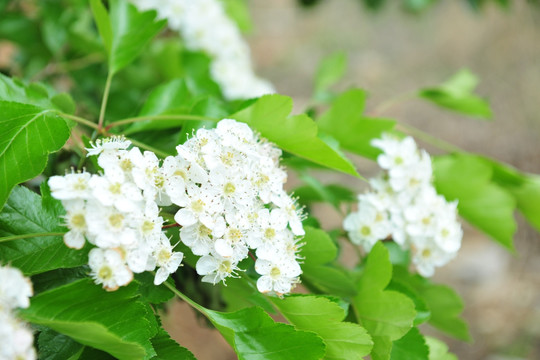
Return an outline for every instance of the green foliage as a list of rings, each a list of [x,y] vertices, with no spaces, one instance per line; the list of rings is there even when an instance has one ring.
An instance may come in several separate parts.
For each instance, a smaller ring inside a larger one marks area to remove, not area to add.
[[[79,358],[84,349],[83,345],[75,341],[66,335],[58,333],[50,329],[45,329],[40,332],[38,337],[39,351],[39,359],[44,360],[75,360]]]
[[[425,337],[426,343],[429,348],[429,360],[457,360],[457,357],[453,354],[448,352],[448,346],[441,341],[432,337],[427,336]]]
[[[152,360],[168,360],[172,359],[185,360],[196,360],[193,354],[188,350],[178,345],[175,341],[171,339],[168,333],[164,330],[160,329],[155,337],[151,339],[152,344],[157,354]]]
[[[388,346],[391,342],[401,338],[412,328],[416,314],[413,302],[406,296],[398,292],[390,290],[385,290],[392,277],[392,265],[389,260],[388,250],[379,241],[373,248],[368,256],[361,276],[357,285],[358,292],[353,301],[353,307],[360,324],[365,327],[373,338],[374,344],[374,352],[380,353],[377,358],[384,359],[388,353]]]
[[[240,360],[262,359],[281,360],[300,358],[305,359],[319,359],[323,357],[325,352],[325,346],[322,340],[315,333],[295,330],[292,326],[274,322],[260,307],[252,307],[229,313],[223,313],[205,309],[203,311],[224,337],[235,349]]]
[[[156,11],[149,11],[141,12],[132,4],[125,0],[114,0],[110,1],[110,12],[108,15],[100,0],[92,0],[91,4],[97,26],[105,46],[108,56],[108,63],[111,74],[114,74],[130,63],[142,52],[144,48],[155,35],[157,35],[166,24],[166,20],[155,21]]]
[[[136,284],[107,293],[90,279],[84,279],[73,283],[50,290],[33,297],[29,308],[20,312],[21,317],[33,323],[46,326],[58,332],[69,336],[78,342],[107,352],[119,359],[148,359],[155,355],[150,339],[157,333],[157,323],[149,306],[135,299],[136,289]]]
[[[429,324],[446,333],[458,339],[467,341],[471,339],[466,323],[461,316],[464,307],[462,300],[456,292],[447,286],[434,284],[418,275],[411,275],[405,266],[394,266],[392,283],[401,285],[402,289],[396,288],[397,290],[402,292],[403,287],[408,290],[404,293],[415,301],[418,310],[418,300],[422,303],[429,316],[428,320]]]
[[[24,187],[16,187],[0,213],[0,237],[29,234],[57,232],[66,232],[65,227],[61,225],[64,210],[59,201],[47,196],[41,197]],[[12,240],[1,244],[0,249],[0,260],[6,263],[8,262],[19,268],[27,275],[32,275],[60,268],[69,268],[83,265],[87,263],[87,249],[77,251],[69,248],[64,244],[61,236],[45,236],[33,238]]]
[[[394,341],[392,346],[391,355],[391,359],[423,360],[428,360],[429,353],[429,349],[427,345],[424,337],[417,328],[412,328],[407,334],[398,340]]]
[[[484,119],[490,119],[492,115],[489,105],[485,100],[473,94],[473,92],[478,83],[477,77],[469,71],[465,69],[457,73],[444,83],[437,87],[423,89],[419,92],[419,96],[428,100],[441,107],[455,111],[459,113]]]
[[[352,359],[369,354],[373,344],[365,329],[357,324],[346,322],[342,322],[346,315],[345,310],[337,303],[325,297],[319,296],[306,295],[304,296],[290,296],[283,299],[272,298],[273,302],[288,321],[298,329],[312,331],[321,337],[324,341],[326,345],[326,350],[325,359]]]
[[[307,226],[305,226],[305,231],[304,244],[301,249],[300,255],[305,259],[302,265],[303,272],[302,277],[303,281],[307,282],[320,291],[340,296],[349,297],[356,295],[356,292],[353,281],[347,272],[332,264],[327,264],[335,260],[337,253],[337,248],[334,242],[325,231]]]
[[[60,97],[53,95],[45,88],[38,84],[25,85],[21,82],[12,80],[0,74],[0,112],[2,116],[0,123],[2,127],[0,134],[0,169],[4,169],[0,174],[0,207],[3,206],[10,192],[15,185],[39,175],[45,168],[48,154],[57,151],[65,144],[70,134],[70,125],[58,115],[59,111],[70,110],[70,106],[66,104],[66,96]]]
[[[317,125],[305,114],[293,116],[288,116],[292,110],[292,100],[288,97],[280,95],[267,95],[262,97],[252,105],[229,117],[246,123],[259,132],[261,136],[271,141],[284,150],[293,154],[333,169],[357,176],[359,175],[349,160],[340,154],[318,137]]]
[[[342,202],[352,203],[352,202],[356,201],[356,194],[349,188],[337,184],[323,185],[316,178],[304,174],[300,176],[303,181],[306,185],[294,189],[294,196],[298,196],[300,204],[307,205],[316,202],[322,202],[332,204],[337,210]]]
[[[325,58],[319,63],[314,82],[314,92],[313,96],[316,101],[327,101],[332,99],[332,94],[329,90],[329,88],[340,80],[345,74],[347,67],[347,55],[343,52],[337,52]]]
[[[375,159],[380,154],[380,150],[373,147],[370,143],[372,139],[380,137],[383,132],[391,130],[395,124],[394,120],[367,117],[362,114],[364,110],[366,97],[366,92],[360,89],[353,89],[345,92],[335,99],[329,109],[318,119],[317,123],[322,131],[331,136],[339,142],[340,146],[347,150],[371,159]]]
[[[489,235],[495,240],[510,250],[513,250],[513,236],[517,227],[513,214],[517,203],[510,193],[493,181],[493,169],[487,162],[478,157],[465,154],[454,154],[434,158],[433,165],[434,170],[435,186],[438,192],[445,196],[447,200],[459,200],[458,206],[459,214],[469,222]]]

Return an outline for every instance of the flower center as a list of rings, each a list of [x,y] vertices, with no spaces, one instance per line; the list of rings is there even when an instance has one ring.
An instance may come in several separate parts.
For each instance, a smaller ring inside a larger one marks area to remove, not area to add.
[[[363,236],[369,236],[371,234],[371,230],[369,226],[364,225],[364,226],[361,227],[360,232]]]
[[[97,277],[101,279],[106,281],[111,279],[113,275],[113,271],[112,270],[108,265],[103,265],[99,270],[97,274]]]
[[[267,228],[265,231],[264,235],[267,239],[271,239],[275,237],[276,233],[274,229],[272,228]]]
[[[446,237],[450,235],[450,231],[448,229],[444,228],[441,231],[441,233],[442,237]]]
[[[145,220],[141,228],[143,233],[146,234],[151,232],[154,228],[154,224],[152,221],[146,220]]]
[[[428,225],[431,223],[431,219],[428,217],[424,217],[422,220],[422,224],[427,226]]]
[[[201,224],[198,228],[198,233],[199,237],[207,237],[211,234],[212,230],[207,227],[206,226]]]
[[[83,191],[87,189],[87,184],[84,178],[78,178],[76,182],[73,184],[73,188],[74,190]]]
[[[236,189],[234,185],[234,184],[230,183],[226,183],[224,187],[224,192],[226,195],[230,195],[234,194],[234,193]]]
[[[429,258],[431,255],[431,250],[426,248],[427,249],[422,250],[421,255],[425,258]]]
[[[238,229],[230,229],[229,232],[229,239],[230,239],[232,243],[236,243],[240,241],[242,237],[242,232]]]
[[[232,270],[231,265],[232,265],[230,261],[228,260],[224,260],[226,261],[221,262],[218,267],[218,272],[223,273],[227,273],[227,274],[231,273]]]
[[[117,195],[121,194],[121,184],[117,182],[118,183],[114,183],[109,186],[109,191],[113,194]]]
[[[201,200],[199,199],[197,200],[196,200],[191,203],[191,207],[193,211],[199,213],[203,211],[205,203]]]
[[[123,226],[124,216],[121,214],[117,213],[109,216],[109,223],[111,226],[112,227],[118,229],[122,227]]]
[[[281,273],[280,269],[277,267],[273,267],[270,272],[270,277],[275,280],[276,280],[280,277]]]
[[[123,171],[127,172],[131,172],[131,171],[133,168],[133,164],[130,159],[126,158],[125,158],[120,161],[120,166]]]
[[[162,249],[161,249],[157,257],[157,260],[158,264],[164,264],[168,262],[171,257],[171,252],[164,248]]]
[[[71,220],[71,224],[73,228],[83,229],[86,225],[85,216],[82,214],[76,214],[72,216]]]

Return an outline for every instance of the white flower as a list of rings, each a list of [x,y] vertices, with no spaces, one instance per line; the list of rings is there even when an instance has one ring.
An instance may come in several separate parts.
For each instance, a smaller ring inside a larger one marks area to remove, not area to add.
[[[0,313],[7,310],[11,310],[17,308],[27,308],[30,303],[29,299],[33,294],[32,284],[28,278],[24,277],[21,271],[16,268],[7,266],[1,267],[0,265]]]
[[[199,275],[204,275],[202,279],[203,282],[208,282],[214,284],[216,284],[221,281],[224,281],[227,277],[234,276],[237,270],[239,270],[237,266],[238,264],[232,259],[223,257],[218,254],[213,254],[201,257],[196,264],[196,270]]]
[[[133,217],[128,213],[122,212],[113,207],[105,207],[95,202],[87,204],[87,221],[89,233],[94,237],[94,242],[97,246],[105,248],[111,248],[119,246],[135,245],[138,241],[137,231],[129,226],[133,223]]]
[[[85,245],[85,235],[87,231],[86,210],[86,203],[82,200],[73,200],[64,202],[64,206],[66,210],[66,214],[64,217],[67,226],[70,230],[63,237],[66,245],[71,248],[80,249]]]
[[[302,272],[298,262],[285,259],[279,259],[275,261],[270,261],[258,258],[255,264],[255,269],[261,276],[257,281],[257,287],[259,291],[263,293],[274,292],[279,295],[289,293],[293,285],[298,282],[298,277]]]
[[[155,248],[153,255],[156,261],[156,264],[159,268],[156,273],[154,281],[154,285],[159,285],[164,282],[168,278],[169,274],[176,272],[183,258],[183,252],[174,252],[168,238],[163,234],[161,240],[160,244]]]
[[[88,150],[87,156],[93,156],[98,155],[104,153],[116,153],[117,150],[125,150],[131,145],[131,141],[127,140],[122,136],[114,136],[106,138],[99,139],[92,143],[90,148],[86,148],[87,152]]]
[[[91,269],[91,276],[97,284],[102,284],[107,291],[114,291],[120,286],[124,286],[131,282],[133,275],[130,269],[125,264],[119,251],[109,249],[105,250],[98,248],[93,248],[89,254],[89,265]]]
[[[36,359],[36,353],[33,347],[33,334],[26,324],[15,318],[9,313],[0,311],[0,359],[5,360],[32,360]]]
[[[133,165],[132,174],[135,184],[143,191],[145,199],[155,200],[158,205],[166,206],[171,205],[171,201],[167,194],[166,189],[167,178],[160,167],[159,160],[153,152],[147,151],[142,154],[139,148],[132,148],[129,153],[129,157]]]
[[[80,173],[71,173],[64,176],[53,176],[48,180],[48,184],[51,190],[51,195],[55,198],[60,200],[83,199],[88,199],[91,195],[91,188],[89,183],[91,178],[91,174],[84,172]]]
[[[358,245],[361,245],[366,251],[370,251],[372,247],[378,240],[382,240],[390,234],[391,230],[390,223],[388,222],[386,213],[378,210],[368,202],[360,202],[358,212],[350,213],[345,219],[343,223],[343,227],[349,234],[351,241]]]
[[[140,209],[143,198],[139,189],[134,183],[126,180],[124,173],[118,169],[117,171],[110,171],[104,176],[95,176],[89,181],[92,188],[92,193],[95,199],[99,200],[100,203],[106,206],[113,206],[120,211],[125,212],[134,212]]]
[[[198,221],[211,229],[214,227],[214,215],[222,211],[223,209],[223,204],[220,199],[216,190],[206,184],[200,187],[196,186],[188,186],[187,190],[189,198],[188,206],[180,209],[175,215],[175,221],[182,226],[189,226],[194,224]]]

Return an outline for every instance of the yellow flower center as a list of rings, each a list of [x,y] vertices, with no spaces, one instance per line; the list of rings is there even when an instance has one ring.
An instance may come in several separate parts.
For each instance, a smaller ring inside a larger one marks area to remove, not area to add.
[[[109,216],[109,223],[111,226],[112,227],[117,229],[122,227],[123,225],[124,217],[122,214],[116,213]]]
[[[364,225],[364,226],[361,227],[360,231],[361,235],[365,236],[369,236],[371,234],[371,230],[369,226]]]
[[[264,235],[267,239],[271,239],[275,237],[276,233],[274,229],[272,228],[267,228],[265,231]]]
[[[109,190],[111,193],[116,195],[121,194],[121,184],[117,182],[118,183],[114,183],[109,186]]]
[[[76,214],[72,216],[71,220],[71,224],[73,228],[77,228],[81,229],[85,227],[86,225],[85,216],[82,214]]]
[[[97,275],[98,278],[104,280],[109,280],[111,279],[113,275],[113,271],[112,270],[109,266],[105,265],[101,267],[98,272]]]

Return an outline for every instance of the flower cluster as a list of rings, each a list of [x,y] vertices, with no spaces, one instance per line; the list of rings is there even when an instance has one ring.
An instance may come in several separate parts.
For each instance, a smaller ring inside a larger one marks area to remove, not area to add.
[[[169,275],[177,270],[183,258],[182,252],[174,252],[169,240],[162,230],[163,219],[159,214],[158,205],[169,205],[170,201],[164,190],[175,185],[173,180],[165,182],[165,176],[154,153],[150,152],[141,153],[138,147],[127,150],[131,143],[123,138],[115,137],[97,141],[88,152],[88,156],[97,155],[97,160],[103,171],[103,175],[94,175],[84,172],[51,177],[48,182],[53,197],[61,200],[66,211],[65,220],[69,231],[63,236],[66,246],[80,250],[85,244],[85,239],[95,246],[89,253],[89,264],[94,281],[108,290],[114,290],[131,282],[134,273],[157,270],[154,282],[158,285],[165,281]]]
[[[165,159],[164,168],[171,174],[177,174],[185,180],[185,190],[170,199],[182,208],[175,214],[175,220],[181,225],[180,236],[183,243],[190,247],[193,253],[202,257],[197,261],[196,269],[206,282],[217,283],[237,274],[239,262],[249,255],[250,248],[254,250],[257,257],[255,269],[261,276],[256,283],[260,292],[288,293],[297,281],[301,271],[298,261],[299,238],[304,232],[301,222],[301,213],[295,206],[295,201],[282,189],[287,175],[279,166],[281,151],[269,143],[258,138],[246,124],[226,119],[219,122],[215,130],[200,129],[183,145],[177,146],[178,156]]]
[[[33,347],[33,335],[30,329],[14,315],[13,311],[17,308],[27,308],[30,304],[29,299],[33,294],[32,284],[28,278],[24,277],[20,270],[12,267],[4,267],[0,266],[0,360],[11,360],[20,359],[31,360],[36,359],[36,353]]]
[[[93,278],[108,290],[114,290],[129,283],[135,273],[154,270],[158,266],[154,284],[160,284],[172,273],[176,271],[183,257],[183,253],[174,251],[162,229],[164,220],[159,214],[159,206],[175,205],[179,207],[173,219],[181,226],[180,239],[199,259],[195,267],[203,281],[215,284],[231,276],[238,276],[238,263],[248,257],[252,248],[256,256],[255,270],[261,275],[256,285],[261,292],[288,293],[297,281],[301,271],[298,261],[299,238],[305,234],[301,222],[302,215],[295,202],[283,189],[287,174],[279,166],[281,151],[271,144],[262,140],[245,124],[226,119],[219,122],[214,130],[200,129],[184,144],[177,147],[178,155],[165,158],[161,163],[154,153],[134,147],[129,150],[130,142],[120,138],[111,138],[99,141],[87,153],[98,156],[98,164],[103,170],[103,175],[94,175],[84,172],[51,177],[48,182],[53,196],[61,200],[66,210],[65,220],[70,231],[63,236],[67,246],[77,249],[83,248],[87,239],[95,247],[90,251],[89,260]]]
[[[404,249],[410,249],[413,262],[421,275],[428,277],[433,275],[435,267],[443,266],[455,256],[461,245],[462,230],[456,214],[457,202],[447,202],[442,196],[437,194],[431,182],[432,174],[431,160],[428,153],[418,149],[413,139],[409,136],[401,140],[385,134],[372,142],[373,146],[380,148],[383,152],[377,159],[379,165],[384,169],[385,173],[369,181],[374,191],[359,195],[358,211],[350,214],[345,218],[343,225],[351,240],[369,251],[376,241],[390,237]]]
[[[172,29],[180,32],[188,49],[195,51],[202,51],[212,57],[211,70],[212,77],[220,86],[225,97],[230,100],[251,98],[275,92],[271,84],[267,81],[257,77],[254,73],[248,46],[243,39],[238,28],[225,12],[223,4],[218,0],[163,0],[159,1],[149,0],[131,0],[140,10],[156,10],[159,18],[168,19],[168,26]]]

